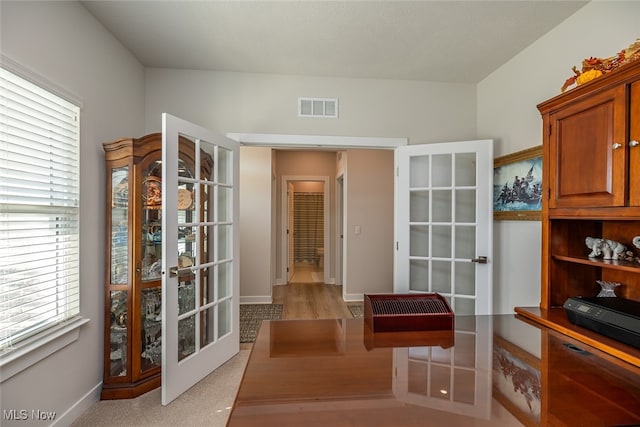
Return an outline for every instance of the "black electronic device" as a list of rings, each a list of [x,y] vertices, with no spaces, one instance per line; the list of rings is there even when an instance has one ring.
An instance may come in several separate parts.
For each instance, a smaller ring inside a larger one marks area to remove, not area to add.
[[[616,297],[572,297],[565,300],[564,307],[570,322],[624,343],[640,349],[640,302]]]

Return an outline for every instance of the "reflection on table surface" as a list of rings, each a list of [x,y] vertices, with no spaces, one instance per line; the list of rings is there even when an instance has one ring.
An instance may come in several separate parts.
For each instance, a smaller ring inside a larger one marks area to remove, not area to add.
[[[640,369],[551,331],[509,315],[490,316],[455,316],[455,331],[384,333],[371,333],[360,319],[343,319],[263,321],[246,368],[229,421],[230,426],[450,426],[627,425],[640,423]]]

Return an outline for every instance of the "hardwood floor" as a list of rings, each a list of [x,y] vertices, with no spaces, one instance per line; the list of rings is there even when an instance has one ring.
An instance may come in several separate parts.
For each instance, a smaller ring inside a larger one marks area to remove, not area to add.
[[[342,298],[342,286],[320,283],[290,283],[286,285],[278,285],[273,287],[273,303],[279,304],[283,304],[283,314],[282,318],[287,320],[300,319],[352,318],[353,317]]]

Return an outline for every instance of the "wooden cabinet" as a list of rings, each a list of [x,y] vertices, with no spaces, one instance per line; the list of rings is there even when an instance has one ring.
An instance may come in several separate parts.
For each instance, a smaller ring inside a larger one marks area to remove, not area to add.
[[[567,298],[575,296],[596,296],[600,288],[596,280],[612,281],[622,283],[615,291],[619,297],[640,300],[640,264],[636,261],[610,260],[587,257],[590,252],[585,243],[587,237],[611,239],[623,244],[638,257],[640,252],[632,243],[633,237],[640,235],[640,124],[640,60],[538,105],[543,121],[543,193],[542,216],[542,282],[540,310],[515,309],[516,311],[582,341],[629,361],[632,354],[636,364],[638,351],[621,343],[616,343],[565,322],[566,315],[561,308]]]
[[[162,331],[161,302],[162,242],[162,134],[153,134],[138,138],[127,138],[103,144],[105,153],[107,181],[106,196],[105,322],[103,399],[133,398],[157,387],[161,384],[161,335]],[[188,224],[197,207],[193,198],[193,172],[195,163],[194,146],[181,139],[179,146],[180,173],[186,180],[178,186],[178,216]],[[179,229],[179,268],[192,265],[194,253],[206,253],[205,248],[196,247],[197,240],[191,231]],[[181,301],[193,300],[195,282],[187,275],[181,275],[179,290]],[[212,158],[201,152],[201,173],[209,174],[213,164]],[[180,342],[186,348],[196,345],[193,340],[185,339]]]
[[[576,101],[557,111],[550,113],[548,131],[550,187],[549,202],[549,209],[568,207],[624,206],[627,177],[626,168],[627,159],[626,140],[626,85],[619,85],[611,89],[600,92],[589,98]]]

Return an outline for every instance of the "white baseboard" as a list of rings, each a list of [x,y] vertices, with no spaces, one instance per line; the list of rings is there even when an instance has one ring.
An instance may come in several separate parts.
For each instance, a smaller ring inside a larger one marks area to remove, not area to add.
[[[363,292],[358,294],[345,294],[344,293],[343,298],[345,302],[363,302],[364,300],[364,296]]]
[[[271,304],[273,301],[272,296],[240,296],[240,304]]]
[[[55,419],[51,426],[69,426],[87,410],[97,402],[100,400],[100,395],[102,387],[102,382],[100,382],[65,412]]]

